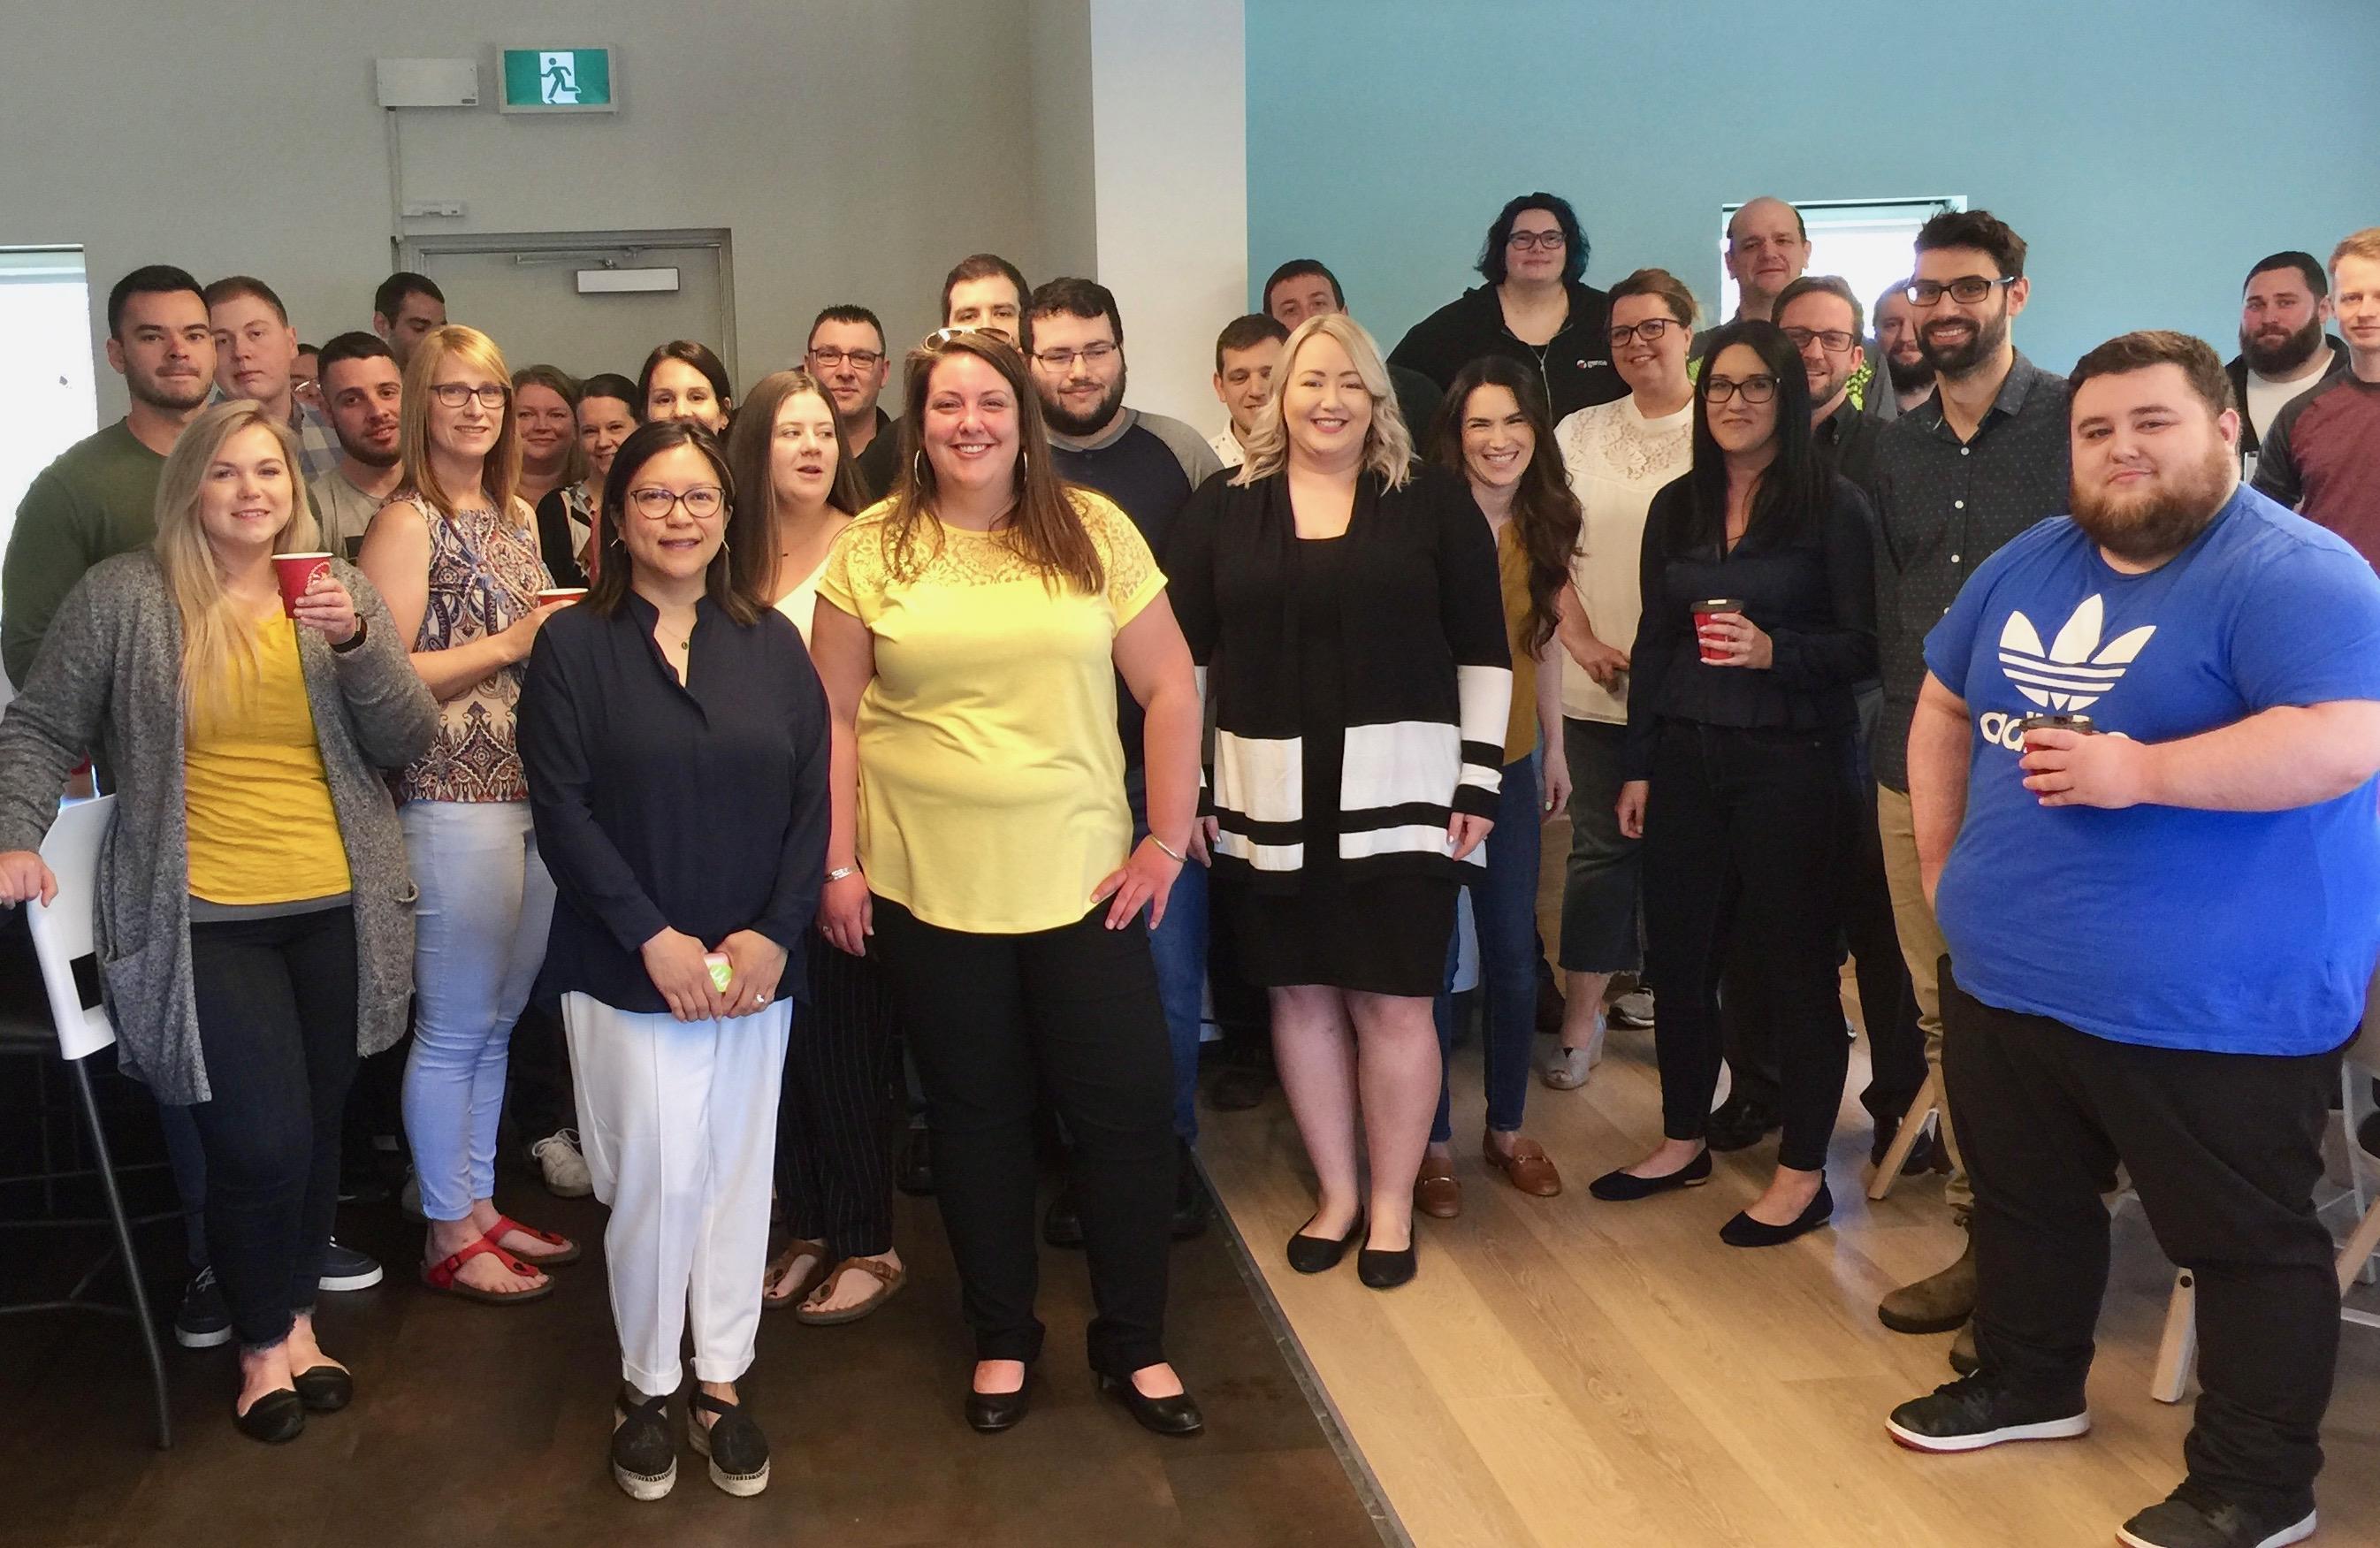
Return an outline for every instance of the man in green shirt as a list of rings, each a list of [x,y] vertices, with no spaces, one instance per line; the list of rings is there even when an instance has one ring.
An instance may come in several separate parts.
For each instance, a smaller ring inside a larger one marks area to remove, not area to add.
[[[12,683],[26,680],[56,609],[87,570],[104,559],[146,545],[153,536],[156,490],[164,459],[182,429],[207,404],[214,375],[215,347],[202,290],[191,275],[178,268],[153,264],[128,273],[109,293],[107,361],[125,378],[131,403],[127,417],[67,449],[34,478],[21,502],[0,570],[0,660]]]

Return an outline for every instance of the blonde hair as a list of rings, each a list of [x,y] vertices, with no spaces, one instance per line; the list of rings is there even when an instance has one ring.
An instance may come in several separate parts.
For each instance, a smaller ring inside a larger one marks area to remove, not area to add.
[[[201,524],[200,506],[204,478],[228,440],[251,427],[263,427],[273,434],[291,492],[289,519],[273,538],[273,552],[311,551],[321,539],[300,469],[296,436],[258,402],[236,399],[209,407],[182,430],[161,472],[156,505],[153,552],[179,616],[182,637],[181,695],[186,714],[204,698],[218,707],[230,702],[236,683],[259,676],[255,622],[225,593],[217,560]]]
[[[494,413],[498,435],[486,457],[480,482],[499,514],[513,517],[521,473],[521,453],[510,399],[512,379],[499,349],[487,335],[471,327],[451,324],[430,331],[416,347],[404,377],[399,442],[402,489],[413,490],[421,503],[450,519],[455,513],[455,493],[439,484],[431,453],[429,421],[434,402],[431,385],[433,375],[450,357],[457,357],[487,372],[491,380],[507,388],[507,403]]]
[[[1372,403],[1372,417],[1366,434],[1363,466],[1379,475],[1389,489],[1401,489],[1410,477],[1414,454],[1413,438],[1394,397],[1387,366],[1374,340],[1362,326],[1342,312],[1307,317],[1288,337],[1274,378],[1275,387],[1245,441],[1246,461],[1232,481],[1245,486],[1281,471],[1288,462],[1289,443],[1283,404],[1299,351],[1318,334],[1332,338],[1344,348]]]
[[[2342,258],[2351,257],[2380,262],[2380,226],[2373,226],[2352,233],[2338,243],[2330,256],[2329,265],[2335,281],[2338,264]]]

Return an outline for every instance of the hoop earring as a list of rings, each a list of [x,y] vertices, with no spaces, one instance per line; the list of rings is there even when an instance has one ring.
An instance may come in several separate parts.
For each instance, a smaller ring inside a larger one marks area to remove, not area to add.
[[[913,481],[921,488],[927,479],[922,447],[913,453]]]
[[[1030,471],[1029,454],[1020,448],[1019,456],[1019,470],[1018,480],[1020,484],[1029,478]]]

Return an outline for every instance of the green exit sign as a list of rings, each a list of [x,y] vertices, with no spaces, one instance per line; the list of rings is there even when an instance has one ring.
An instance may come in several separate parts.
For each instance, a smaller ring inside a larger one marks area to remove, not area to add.
[[[502,111],[508,113],[609,113],[616,110],[613,52],[608,48],[504,48],[502,57],[503,91]]]

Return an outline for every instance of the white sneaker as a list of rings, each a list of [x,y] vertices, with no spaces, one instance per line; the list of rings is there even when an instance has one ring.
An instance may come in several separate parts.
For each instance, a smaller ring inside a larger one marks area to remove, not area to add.
[[[530,1148],[531,1158],[540,1166],[546,1189],[558,1197],[572,1198],[587,1196],[592,1192],[591,1175],[580,1149],[577,1131],[566,1128],[536,1142]]]
[[[1610,1020],[1622,1026],[1642,1030],[1653,1026],[1655,1014],[1654,996],[1648,991],[1640,989],[1618,998],[1609,1007]]]

